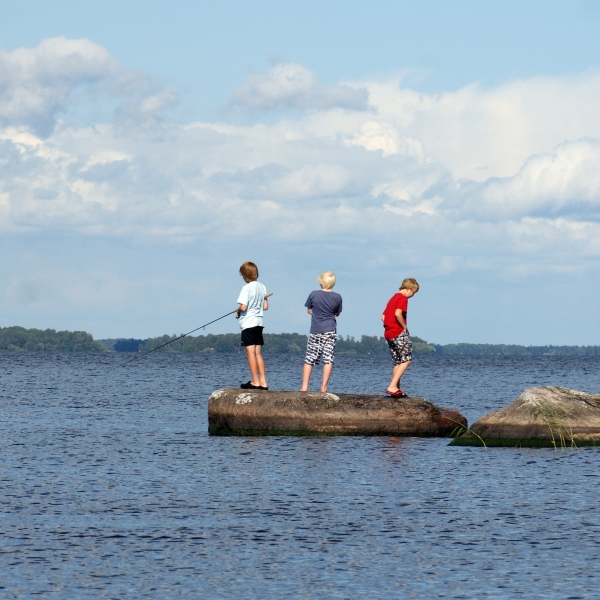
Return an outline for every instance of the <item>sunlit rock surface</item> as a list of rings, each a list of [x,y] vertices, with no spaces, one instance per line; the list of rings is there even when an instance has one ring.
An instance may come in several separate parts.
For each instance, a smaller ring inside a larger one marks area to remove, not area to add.
[[[452,445],[506,446],[541,447],[570,447],[578,445],[600,445],[600,396],[554,386],[547,386],[526,389],[511,405],[490,413],[476,421],[471,428],[453,441]]]
[[[456,410],[437,407],[429,401],[421,398],[393,398],[385,396],[286,391],[258,391],[233,388],[214,391],[210,398],[208,407],[209,433],[217,435],[370,435],[436,437],[449,437],[456,428],[467,424],[466,419]]]

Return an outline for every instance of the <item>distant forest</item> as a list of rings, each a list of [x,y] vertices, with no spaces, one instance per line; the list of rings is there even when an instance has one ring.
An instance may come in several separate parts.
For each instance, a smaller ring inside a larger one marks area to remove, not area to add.
[[[470,344],[466,343],[445,345],[431,344],[417,337],[412,337],[414,352],[418,354],[440,354],[457,356],[478,355],[529,356],[557,355],[566,356],[600,356],[600,346],[529,346],[494,344]],[[187,353],[204,352],[241,352],[239,334],[210,334],[193,337],[187,337],[162,348],[156,352],[183,352]],[[389,354],[388,346],[383,337],[371,336],[362,336],[360,340],[350,337],[339,336],[336,346],[336,354]],[[274,353],[303,354],[306,346],[307,336],[295,333],[284,333],[280,334],[265,334],[264,354]],[[123,352],[150,351],[178,336],[165,335],[147,340],[100,340],[110,349]]]
[[[17,326],[0,328],[0,351],[89,352],[147,352],[177,337],[166,335],[145,340],[139,339],[106,339],[94,341],[91,334],[81,331],[65,331],[30,329]],[[414,352],[418,354],[430,354],[458,356],[489,355],[520,356],[542,356],[546,355],[575,356],[600,356],[600,346],[529,346],[494,344],[472,344],[466,343],[442,345],[431,344],[417,337],[412,337]],[[215,352],[220,353],[241,352],[239,333],[229,334],[190,336],[177,341],[156,352],[181,353]],[[362,336],[359,340],[349,336],[340,336],[336,345],[336,354],[388,354],[388,347],[383,337],[371,336]],[[264,354],[288,353],[300,355],[304,353],[308,336],[295,333],[283,333],[281,334],[265,334]]]
[[[0,351],[36,351],[59,352],[105,352],[105,346],[94,340],[91,334],[81,331],[58,331],[51,329],[42,330],[38,329],[28,329],[17,326],[0,328]]]
[[[240,334],[201,335],[196,337],[187,337],[172,343],[156,352],[184,353],[213,352],[223,353],[234,352],[240,352],[244,349],[240,345]],[[340,336],[336,344],[336,354],[384,354],[389,353],[388,347],[383,337],[371,336],[362,336],[359,341],[350,336],[344,337]],[[290,354],[304,354],[307,342],[307,336],[295,333],[284,333],[280,334],[264,334],[265,345],[263,350],[265,354],[285,353]],[[153,350],[178,336],[165,335],[160,337],[143,340],[117,340],[113,345],[114,351],[146,351]],[[413,346],[415,353],[435,353],[435,348],[420,338],[412,337]]]
[[[437,354],[461,356],[474,355],[490,355],[523,356],[600,356],[600,346],[528,346],[497,344],[480,344],[460,343],[456,344],[440,345],[432,344]]]

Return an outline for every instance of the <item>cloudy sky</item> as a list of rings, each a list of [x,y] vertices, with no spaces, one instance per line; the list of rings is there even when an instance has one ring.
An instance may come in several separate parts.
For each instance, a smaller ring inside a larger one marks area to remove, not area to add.
[[[418,278],[422,289],[409,305],[410,333],[438,343],[600,344],[600,42],[600,0],[369,1],[142,1],[2,0],[0,16],[0,325],[91,331],[95,337],[143,337],[187,331],[234,308],[241,280],[236,270],[245,259],[258,263],[262,281],[275,293],[266,323],[269,332],[306,332],[309,324],[303,305],[321,270],[335,270],[345,307],[338,329],[343,335],[380,334],[380,311],[406,275]],[[214,333],[238,330],[232,318],[210,328]]]

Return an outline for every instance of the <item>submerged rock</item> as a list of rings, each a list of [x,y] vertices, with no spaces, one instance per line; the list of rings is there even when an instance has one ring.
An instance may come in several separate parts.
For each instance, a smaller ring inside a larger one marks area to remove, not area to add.
[[[456,410],[437,407],[429,401],[421,398],[393,398],[385,396],[283,391],[242,390],[238,388],[216,390],[210,397],[208,406],[209,432],[216,435],[374,435],[397,436],[449,437],[456,428],[467,425],[466,419]]]
[[[453,440],[452,445],[483,445],[482,440],[487,446],[536,447],[566,447],[582,445],[600,445],[600,396],[554,386],[528,388],[509,406],[490,413],[475,422],[469,430]]]

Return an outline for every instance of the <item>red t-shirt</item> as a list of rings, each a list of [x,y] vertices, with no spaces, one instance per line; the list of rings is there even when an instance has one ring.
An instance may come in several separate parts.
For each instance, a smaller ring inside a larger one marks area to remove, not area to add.
[[[403,332],[403,327],[398,322],[395,315],[395,310],[400,309],[406,322],[408,305],[408,298],[400,293],[396,293],[389,301],[384,311],[384,336],[386,340],[392,339],[397,337]]]

